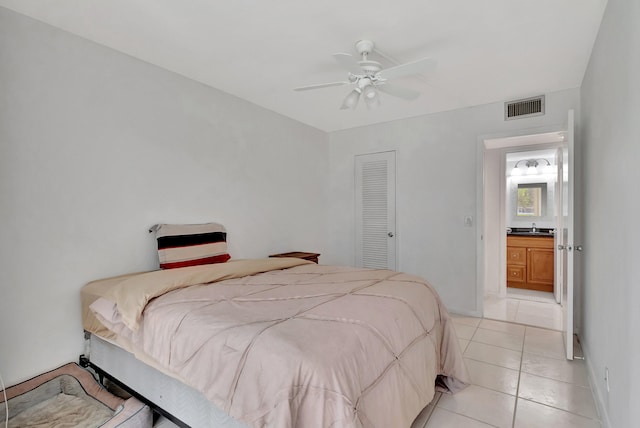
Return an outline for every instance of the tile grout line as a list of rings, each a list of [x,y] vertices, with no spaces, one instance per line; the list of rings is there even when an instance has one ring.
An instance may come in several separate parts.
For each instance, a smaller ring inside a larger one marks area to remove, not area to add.
[[[578,384],[564,380],[558,379],[551,377],[547,376],[543,376],[539,374],[524,372],[525,374],[543,379],[549,380],[564,384],[570,385],[578,388],[587,389],[591,391],[591,387]],[[549,405],[547,406],[556,408],[555,407]],[[532,401],[536,402],[535,400],[530,400],[528,401]],[[541,404],[545,404],[543,403],[538,403]]]
[[[512,428],[515,428],[516,412],[517,412],[518,402],[520,400],[519,393],[522,370],[522,366],[524,357],[524,351],[526,336],[526,327],[525,329],[525,336],[522,347],[521,356],[520,367],[518,377],[518,384],[516,390],[516,398],[513,417],[512,422]],[[567,410],[552,406],[532,400],[522,398],[523,400],[548,407],[553,409],[558,410],[572,414],[587,419],[599,421],[599,420]],[[529,375],[551,380],[590,390],[590,388],[586,388],[572,383],[543,376],[527,373]]]
[[[429,415],[429,416],[425,422],[424,426],[421,428],[426,428],[436,408],[439,408],[438,405],[439,402],[442,397],[442,394],[440,394]],[[480,322],[475,326],[468,326],[474,328],[474,332],[468,340],[467,348],[468,347],[476,333],[479,327]],[[451,411],[447,409],[441,408],[442,409],[455,414],[483,423],[486,423],[484,422],[456,412]],[[463,361],[464,359],[464,352],[466,352],[466,347],[462,353]],[[462,339],[465,340],[467,339]]]
[[[538,402],[534,400],[525,398],[520,399],[534,404],[539,405],[550,408],[551,409],[570,414],[582,418],[599,422],[601,422],[601,421],[598,416],[597,418],[587,416],[568,410],[552,406],[548,404]]]
[[[467,358],[474,361],[482,363],[509,370],[516,371],[520,372],[523,356],[523,351],[520,351],[520,369],[515,369],[490,362],[477,359],[472,357],[466,356],[463,351],[463,358]],[[473,341],[473,335],[472,338],[468,340],[469,342],[465,350],[470,346],[472,342],[488,346],[492,346],[498,348],[514,352],[518,352],[518,351],[508,348],[503,347],[498,345],[485,343],[483,342]],[[476,328],[476,333],[480,328],[481,321]],[[496,332],[502,333],[509,334],[513,336],[517,336],[512,334],[500,331]],[[526,328],[524,333],[523,331],[523,347],[524,345],[524,336],[526,332]],[[480,319],[484,321],[484,318]],[[482,329],[484,330],[488,330],[490,329]],[[491,331],[495,331],[497,330],[489,330]],[[518,382],[519,380],[519,374],[518,376]],[[497,392],[502,392],[501,390]]]
[[[514,316],[514,322],[517,322],[519,309],[520,309],[520,301],[517,301],[516,308]],[[526,333],[526,330],[525,331]]]
[[[518,380],[516,390],[514,407],[512,419],[512,428],[515,428],[516,415],[518,406],[519,394],[520,384],[522,371],[522,367],[524,356],[524,351],[526,339],[527,327],[525,327],[524,335],[522,345],[521,353],[520,364],[518,372]]]
[[[505,320],[501,318],[490,318],[484,317],[481,319],[486,319],[486,320],[499,322],[512,324],[521,326],[525,327],[529,327],[541,329],[550,331],[555,332],[563,332],[563,330],[561,330],[553,328],[546,326],[536,325],[529,323],[525,323],[527,322],[512,320],[514,321]]]
[[[555,328],[548,325],[540,325],[535,322],[529,322],[519,321],[518,318],[520,310],[520,304],[522,301],[536,303],[545,304],[547,303],[526,300],[520,299],[516,299],[507,297],[503,300],[510,300],[515,304],[516,308],[514,312],[514,316],[512,320],[507,318],[510,318],[505,312],[503,316],[501,315],[496,315],[494,319],[499,321],[515,323],[527,325],[542,328],[554,330],[559,331],[563,330]],[[522,313],[523,316],[527,316],[529,314]]]
[[[500,428],[497,426],[492,424],[476,418],[460,413],[455,412],[455,411],[444,408],[438,408],[440,409],[453,414],[463,417],[463,418],[478,422],[484,425],[486,425],[495,428]],[[427,423],[428,425],[428,419],[425,425],[421,428],[426,428]],[[435,406],[432,412],[435,411]]]
[[[443,409],[451,412],[472,420],[497,428],[495,425],[489,423],[472,417],[464,414],[458,413],[447,409]],[[481,318],[481,320],[475,328],[474,333],[469,340],[469,345],[468,343],[467,348],[472,342],[474,337],[478,330],[480,330],[481,321],[485,318]],[[504,392],[485,387],[478,385],[474,385],[491,391],[499,392],[504,395]],[[522,355],[521,357],[521,365],[522,363]],[[465,358],[463,352],[463,359]],[[515,407],[514,409],[514,416],[515,414]],[[477,343],[483,343],[481,342],[474,342]],[[506,347],[502,349],[507,349]],[[519,384],[519,377],[518,382]],[[524,343],[524,338],[523,341]],[[478,360],[473,360],[476,361]],[[510,394],[505,394],[508,395]],[[516,398],[517,400],[517,395]],[[434,409],[435,411],[435,406]],[[426,428],[426,424],[425,427]]]
[[[481,360],[467,356],[463,355],[463,359],[468,359],[476,362],[493,366],[499,368],[512,371],[520,372],[520,370],[511,368],[509,367],[502,366],[498,364]],[[503,348],[501,349],[505,349],[509,350],[507,348]],[[475,343],[479,343],[481,342],[477,342]],[[513,351],[516,352],[518,351]]]

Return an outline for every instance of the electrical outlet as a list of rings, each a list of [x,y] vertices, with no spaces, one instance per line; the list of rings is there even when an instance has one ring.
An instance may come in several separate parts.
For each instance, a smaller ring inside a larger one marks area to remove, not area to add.
[[[471,216],[465,216],[464,219],[464,225],[468,227],[471,227],[473,224],[473,217]]]
[[[605,373],[604,377],[607,394],[608,393],[610,392],[609,377],[609,371],[608,367],[605,367]]]

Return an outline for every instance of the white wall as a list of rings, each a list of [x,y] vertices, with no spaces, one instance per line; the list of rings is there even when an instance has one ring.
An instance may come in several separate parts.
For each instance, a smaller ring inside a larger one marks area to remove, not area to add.
[[[585,225],[584,258],[583,323],[582,346],[595,383],[596,393],[603,405],[604,415],[612,427],[626,427],[637,426],[640,415],[640,365],[637,360],[640,353],[640,229],[639,225],[640,203],[638,187],[640,180],[640,54],[640,3],[636,1],[609,0],[599,33],[581,89],[584,175],[584,217]],[[608,366],[610,392],[607,392],[603,374]]]
[[[0,340],[0,371],[8,385],[77,358],[83,350],[79,289],[88,281],[127,272],[157,268],[155,244],[147,228],[156,222],[221,222],[227,226],[232,257],[261,257],[284,250],[326,251],[328,147],[326,134],[234,97],[14,13],[0,7]]]
[[[348,264],[354,261],[354,155],[391,150],[397,150],[397,235],[399,242],[399,270],[424,276],[438,291],[451,311],[479,315],[476,281],[477,227],[483,220],[475,217],[478,211],[477,192],[481,193],[481,179],[482,158],[478,154],[477,145],[482,143],[481,136],[506,136],[511,132],[517,134],[519,130],[533,130],[562,125],[566,120],[568,109],[578,109],[579,89],[572,89],[546,95],[546,115],[518,120],[504,121],[503,102],[330,133],[330,194],[332,202],[330,209],[329,234],[331,251],[325,261]],[[474,217],[474,227],[464,227],[464,218],[467,214]]]

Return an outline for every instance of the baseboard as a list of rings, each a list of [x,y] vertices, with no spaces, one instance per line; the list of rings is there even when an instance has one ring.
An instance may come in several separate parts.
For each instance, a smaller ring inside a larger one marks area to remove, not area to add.
[[[451,314],[456,314],[454,315],[473,317],[477,318],[481,318],[483,314],[479,311],[475,311],[463,310],[455,308],[447,308],[448,312]]]
[[[609,418],[607,408],[605,405],[605,396],[595,380],[599,378],[591,363],[591,359],[589,357],[589,351],[585,344],[581,342],[581,346],[588,372],[588,379],[594,398],[599,418],[603,428],[612,428]]]

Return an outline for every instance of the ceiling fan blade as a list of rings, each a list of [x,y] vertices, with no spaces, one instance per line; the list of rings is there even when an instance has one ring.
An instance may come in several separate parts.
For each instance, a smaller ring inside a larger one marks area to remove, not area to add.
[[[420,96],[420,92],[407,88],[386,83],[385,84],[377,85],[376,88],[380,91],[396,97],[408,100],[414,100]]]
[[[418,74],[433,70],[436,68],[436,61],[431,58],[425,58],[403,64],[386,69],[379,72],[378,76],[385,79],[391,79],[410,75],[414,74]]]
[[[352,55],[345,53],[336,53],[332,55],[340,65],[346,70],[355,75],[363,74],[363,71],[360,66],[358,62]]]
[[[349,82],[332,82],[330,83],[318,84],[299,87],[292,89],[295,91],[301,91],[317,89],[329,87],[348,85],[351,83]]]

